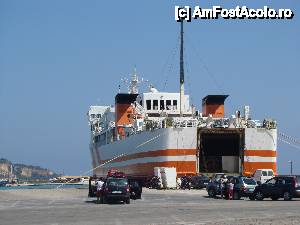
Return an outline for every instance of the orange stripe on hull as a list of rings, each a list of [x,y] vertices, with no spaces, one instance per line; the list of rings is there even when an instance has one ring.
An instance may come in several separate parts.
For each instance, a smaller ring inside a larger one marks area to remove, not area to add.
[[[154,174],[154,167],[176,167],[177,174],[180,176],[180,175],[189,174],[196,174],[196,162],[194,161],[169,161],[167,162],[157,162],[143,163],[126,166],[117,167],[117,169],[125,173],[126,175],[131,176],[142,176],[144,177],[149,176],[153,176]],[[104,177],[107,173],[109,168],[98,168],[96,171],[97,174],[102,174]]]
[[[255,156],[270,157],[276,157],[277,153],[276,151],[270,150],[244,150],[244,156]]]
[[[158,150],[145,152],[141,152],[125,156],[118,158],[112,161],[113,162],[119,162],[124,161],[141,158],[148,157],[170,156],[174,156],[191,155],[196,155],[196,149],[167,149],[165,150]],[[109,160],[102,160],[101,163],[104,163],[112,159],[107,159]]]
[[[244,169],[243,173],[248,176],[254,174],[257,169],[272,169],[276,175],[277,172],[277,169],[276,162],[244,162]]]

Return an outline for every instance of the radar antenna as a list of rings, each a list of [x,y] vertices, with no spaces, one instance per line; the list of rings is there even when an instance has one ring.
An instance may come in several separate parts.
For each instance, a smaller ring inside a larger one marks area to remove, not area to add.
[[[139,79],[137,73],[136,67],[135,65],[131,78],[130,82],[127,78],[121,79],[126,85],[127,83],[128,89],[128,93],[133,94],[138,94],[138,84],[146,82],[148,82],[148,80],[144,80],[143,78]]]

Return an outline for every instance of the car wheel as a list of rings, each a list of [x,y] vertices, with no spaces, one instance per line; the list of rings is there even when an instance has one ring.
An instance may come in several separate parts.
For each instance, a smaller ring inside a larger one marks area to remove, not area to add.
[[[130,196],[131,199],[136,200],[137,199],[137,195],[135,194],[134,194]]]
[[[285,201],[288,201],[292,199],[292,197],[290,193],[291,192],[284,192],[283,197]]]
[[[127,198],[125,201],[126,204],[130,204],[130,198]]]
[[[255,200],[255,196],[254,195],[250,195],[252,196],[249,196],[249,198],[251,201]]]
[[[274,201],[278,200],[280,198],[277,196],[273,196],[270,198]]]
[[[216,191],[215,193],[214,189],[209,189],[208,192],[209,197],[214,198],[216,195]]]
[[[259,191],[255,193],[255,198],[260,201],[264,199],[263,193],[260,191]]]
[[[239,193],[238,192],[234,192],[233,195],[233,200],[239,200],[241,198]]]

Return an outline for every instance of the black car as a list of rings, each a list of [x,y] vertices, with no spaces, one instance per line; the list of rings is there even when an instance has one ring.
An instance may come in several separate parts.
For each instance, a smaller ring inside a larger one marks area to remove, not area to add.
[[[206,188],[206,186],[207,186],[209,182],[209,178],[208,177],[203,175],[198,175],[200,176],[195,176],[191,178],[191,187],[195,189],[199,189]]]
[[[0,187],[5,187],[6,185],[7,183],[8,185],[8,181],[0,181]]]
[[[142,190],[142,186],[136,181],[131,181],[129,182],[130,192],[130,197],[133,199],[141,199]]]
[[[122,178],[108,177],[103,187],[103,190],[101,198],[101,203],[105,203],[111,201],[122,201],[126,203],[126,204],[130,204],[130,190],[128,180],[127,178]]]
[[[255,188],[254,195],[257,200],[262,200],[265,198],[270,198],[273,200],[277,200],[280,198],[284,198],[284,200],[290,200],[294,197],[300,197],[300,176],[276,176]]]

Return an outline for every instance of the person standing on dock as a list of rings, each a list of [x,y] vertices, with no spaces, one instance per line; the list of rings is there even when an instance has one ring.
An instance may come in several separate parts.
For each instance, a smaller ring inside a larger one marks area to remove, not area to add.
[[[222,199],[225,197],[226,193],[225,194],[226,190],[226,184],[228,180],[227,179],[226,175],[222,175],[222,176],[219,181],[220,189],[220,194]]]
[[[102,194],[102,190],[104,182],[102,177],[100,178],[99,179],[96,183],[97,189],[97,193],[96,191],[97,195],[97,203],[101,202],[100,201],[101,196]]]
[[[229,183],[229,200],[233,200],[234,185],[234,181],[232,178]]]

